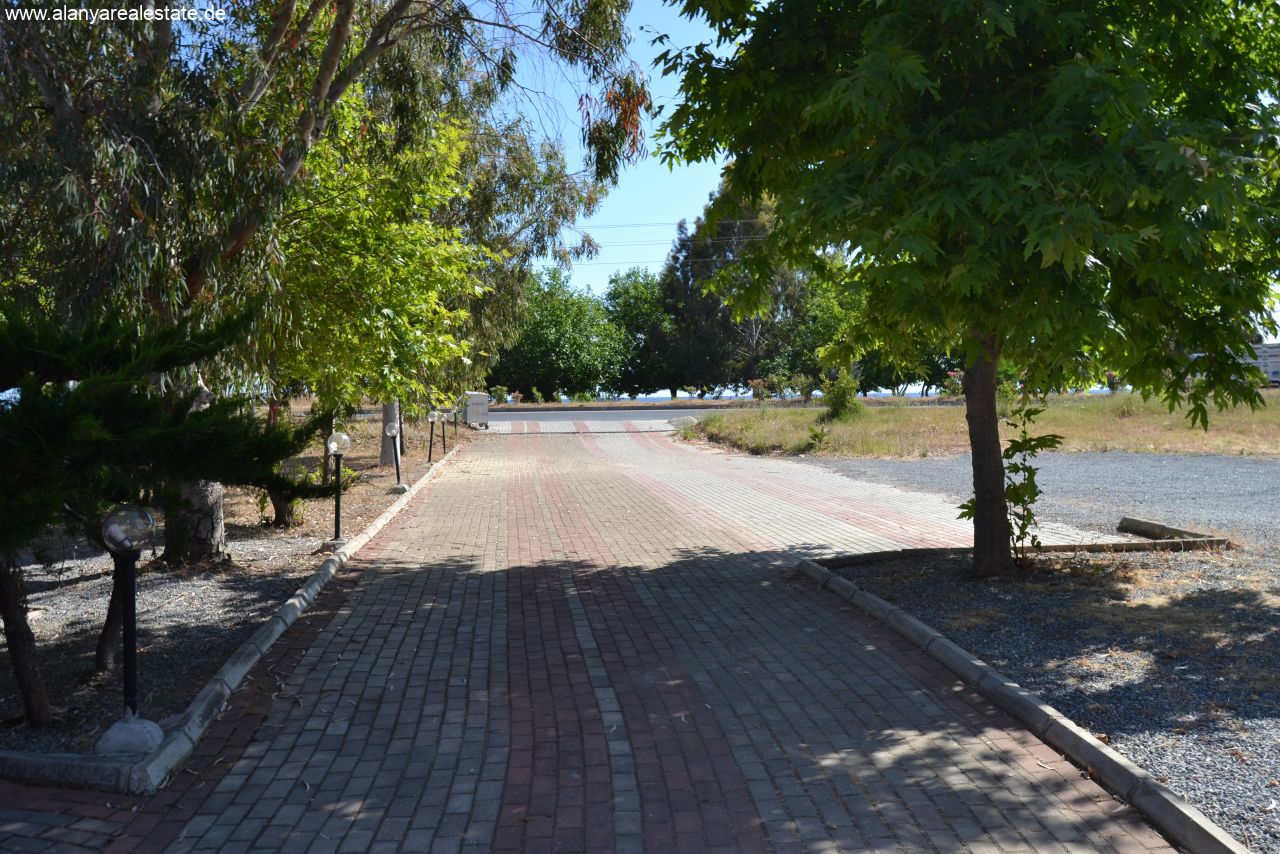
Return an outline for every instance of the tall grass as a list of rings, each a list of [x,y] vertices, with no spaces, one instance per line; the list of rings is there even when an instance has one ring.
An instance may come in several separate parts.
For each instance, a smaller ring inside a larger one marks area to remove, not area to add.
[[[755,454],[818,454],[834,456],[915,457],[960,453],[969,450],[963,406],[879,405],[868,406],[858,418],[846,421],[824,421],[822,408],[737,410],[709,415],[695,430],[708,439]],[[1062,451],[1103,451],[1112,450],[1177,453],[1218,453],[1280,456],[1280,391],[1265,391],[1266,407],[1254,413],[1246,408],[1211,413],[1208,432],[1192,426],[1181,410],[1170,413],[1162,402],[1132,394],[1052,396],[1032,432],[1057,433],[1066,436]]]

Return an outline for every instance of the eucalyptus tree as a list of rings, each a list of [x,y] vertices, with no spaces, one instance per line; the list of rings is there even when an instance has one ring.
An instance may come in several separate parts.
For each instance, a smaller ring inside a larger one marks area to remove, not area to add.
[[[0,188],[0,287],[28,311],[73,324],[108,313],[172,323],[190,317],[203,322],[241,310],[275,289],[276,224],[292,186],[344,100],[358,97],[385,109],[396,125],[398,139],[408,139],[439,114],[439,107],[466,90],[459,81],[481,74],[495,92],[509,85],[519,62],[554,61],[576,69],[583,81],[584,137],[592,177],[611,182],[623,161],[640,153],[640,117],[649,105],[641,74],[626,60],[625,0],[545,1],[523,10],[500,1],[467,5],[453,0],[390,0],[378,3],[332,0],[264,0],[230,6],[230,18],[175,22],[180,3],[147,3],[159,14],[151,22],[89,26],[79,22],[0,20],[0,138],[5,139]],[[212,481],[189,489],[185,499],[209,535],[190,544],[189,558],[217,557],[222,547],[220,488]],[[200,370],[245,371],[233,355],[218,365],[191,366],[176,382],[189,387]]]
[[[852,250],[844,281],[867,292],[869,321],[846,342],[854,351],[931,339],[958,342],[966,363],[964,387],[975,491],[975,572],[988,575],[1014,572],[996,406],[996,368],[1003,356],[1024,368],[1024,387],[1033,394],[1108,366],[1205,426],[1211,406],[1262,403],[1246,364],[1252,328],[1273,328],[1267,305],[1280,260],[1277,256],[1277,102],[1270,94],[1280,76],[1280,10],[1271,2],[1073,0],[977,3],[966,0],[883,0],[834,4],[804,0],[685,2],[681,9],[710,23],[717,43],[666,51],[665,70],[680,76],[682,100],[666,120],[667,156],[690,161],[728,157],[727,184],[740,198],[775,200],[778,226],[755,254],[805,260],[829,246]],[[764,284],[760,278],[734,290],[748,306],[760,302]]]
[[[799,270],[780,256],[757,268],[761,288],[759,302],[748,309],[725,300],[724,295],[740,291],[747,285],[740,262],[768,237],[775,220],[771,201],[766,197],[750,203],[735,198],[724,185],[710,198],[702,216],[695,220],[691,231],[685,223],[679,223],[676,240],[659,277],[666,313],[670,316],[673,328],[669,360],[684,384],[705,390],[730,384],[742,386],[772,370],[785,370],[789,347],[781,337],[791,318],[801,311],[805,289]],[[721,212],[717,219],[710,218],[713,211]]]

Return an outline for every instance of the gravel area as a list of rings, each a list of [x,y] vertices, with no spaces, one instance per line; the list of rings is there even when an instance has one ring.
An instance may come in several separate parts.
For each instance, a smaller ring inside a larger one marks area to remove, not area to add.
[[[1121,515],[1138,516],[1229,537],[1243,548],[1217,553],[1153,553],[1044,559],[1027,579],[979,583],[969,578],[965,560],[896,560],[840,570],[856,582],[903,607],[1032,690],[1161,779],[1255,851],[1280,854],[1280,551],[1280,505],[1265,494],[1280,463],[1265,458],[1108,454],[1053,454],[1042,459],[1040,518],[1096,530],[1112,530]],[[805,460],[859,479],[962,496],[968,495],[968,457],[909,460]]]
[[[157,722],[182,712],[220,665],[314,570],[322,558],[310,554],[321,542],[313,538],[281,536],[236,541],[231,546],[237,561],[202,570],[169,570],[161,564],[142,565],[138,581],[139,711]],[[48,567],[27,567],[30,618],[39,643],[39,656],[59,722],[50,728],[29,728],[21,723],[21,703],[9,667],[0,668],[0,750],[87,753],[123,709],[119,673],[101,675],[94,673],[94,649],[111,590],[111,560],[104,554],[87,554],[82,546],[76,556]]]
[[[230,562],[173,571],[144,554],[139,577],[139,711],[157,722],[181,713],[228,657],[279,605],[293,594],[324,559],[314,552],[333,532],[333,499],[306,500],[299,527],[284,531],[265,526],[256,490],[228,489],[225,506]],[[0,751],[89,752],[102,732],[122,714],[120,673],[101,675],[94,672],[94,650],[110,594],[111,561],[101,550],[75,538],[51,536],[25,564],[31,624],[37,638],[39,660],[58,720],[51,728],[29,728],[23,723],[21,701],[9,666],[7,648],[0,634]],[[395,481],[394,468],[377,466],[381,424],[371,417],[346,423],[354,444],[343,465],[360,475],[343,496],[343,532],[349,538],[363,530],[399,496],[389,491]],[[405,423],[408,452],[402,462],[403,481],[411,484],[427,472],[424,425]],[[320,457],[312,453],[291,462],[299,472],[319,466]],[[449,429],[449,447],[472,440],[471,431]],[[435,460],[444,455],[436,434]]]
[[[1240,544],[1271,548],[1280,546],[1280,503],[1273,498],[1280,471],[1280,459],[1199,455],[1167,455],[1109,452],[1042,454],[1038,459],[1038,480],[1044,492],[1036,510],[1043,518],[1090,530],[1112,531],[1121,516],[1135,516],[1226,537]],[[908,460],[805,457],[803,461],[858,479],[956,496],[958,502],[973,494],[969,455]]]

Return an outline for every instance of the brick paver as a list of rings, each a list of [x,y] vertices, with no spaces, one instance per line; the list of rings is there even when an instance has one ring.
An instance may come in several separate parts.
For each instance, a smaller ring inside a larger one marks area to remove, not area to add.
[[[860,483],[782,461],[741,457],[678,446],[660,432],[544,434],[527,427],[473,444],[372,543],[253,673],[172,787],[150,800],[0,785],[0,849],[100,850],[112,839],[117,850],[448,851],[1172,851],[1161,838],[1069,764],[901,638],[794,573],[794,555],[968,541],[945,500]]]

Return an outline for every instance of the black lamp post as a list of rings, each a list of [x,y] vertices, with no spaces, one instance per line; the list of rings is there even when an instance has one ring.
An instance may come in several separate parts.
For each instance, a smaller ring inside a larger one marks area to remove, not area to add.
[[[385,435],[391,439],[393,447],[395,464],[396,478],[396,484],[392,487],[390,491],[395,494],[402,494],[407,492],[407,487],[402,483],[400,449],[400,428],[397,422],[390,422],[385,429]]]
[[[331,550],[336,550],[345,544],[341,530],[342,467],[342,458],[351,446],[351,438],[344,432],[336,431],[329,436],[326,445],[334,460],[335,498],[334,537],[326,546]]]
[[[438,419],[438,414],[435,410],[431,410],[428,414],[429,429],[428,450],[428,463],[430,464],[433,459],[433,455],[435,432],[435,425]]]
[[[163,739],[163,732],[156,723],[138,717],[136,567],[143,547],[148,544],[155,529],[155,519],[147,509],[132,505],[120,505],[106,515],[102,527],[103,539],[112,557],[122,590],[123,689],[125,710],[122,719],[108,729],[95,747],[99,754],[145,754],[158,747]]]

